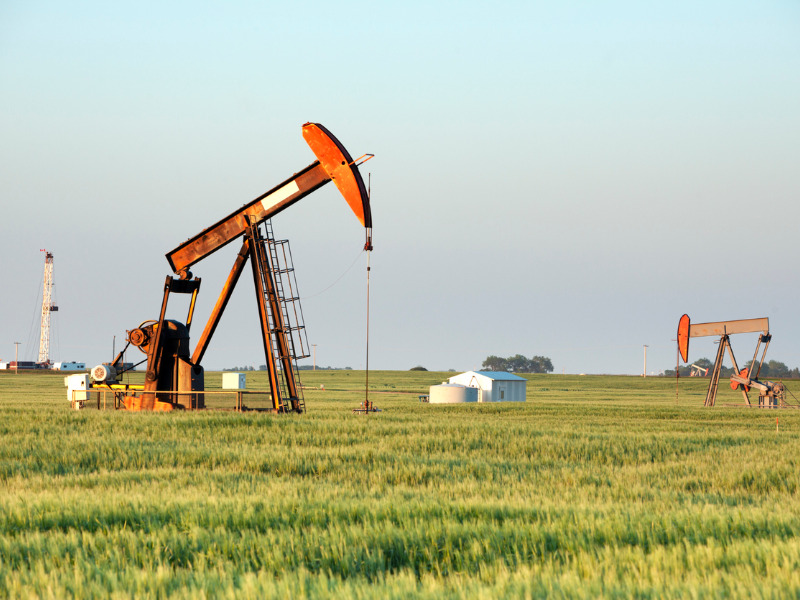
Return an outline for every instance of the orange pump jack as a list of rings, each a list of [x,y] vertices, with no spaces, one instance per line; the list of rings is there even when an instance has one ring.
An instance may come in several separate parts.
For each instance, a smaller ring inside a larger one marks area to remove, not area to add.
[[[704,406],[712,408],[715,404],[721,371],[726,350],[732,362],[733,374],[730,378],[730,386],[733,391],[740,390],[746,406],[753,406],[747,393],[754,387],[759,393],[758,407],[775,408],[784,406],[786,389],[782,382],[762,381],[758,379],[771,338],[768,318],[762,318],[700,323],[692,324],[688,314],[683,314],[679,321],[677,336],[679,353],[682,360],[688,363],[689,340],[696,337],[720,336],[717,352],[711,374]],[[759,333],[758,341],[750,366],[740,369],[734,355],[730,339],[731,334]],[[759,352],[763,343],[763,348],[759,361]]]
[[[144,386],[116,384],[124,349],[109,366],[106,381],[94,386],[120,390],[125,409],[167,411],[177,409],[201,409],[205,407],[204,392],[204,372],[201,361],[239,278],[249,260],[251,264],[274,412],[304,412],[305,406],[299,390],[292,330],[280,288],[280,268],[270,253],[271,218],[332,180],[366,231],[365,251],[372,250],[372,224],[369,196],[357,166],[374,156],[367,153],[354,161],[340,142],[321,124],[307,123],[302,126],[303,137],[317,158],[314,163],[183,243],[165,256],[176,276],[166,276],[160,313],[157,320],[147,322],[128,332],[126,348],[132,344],[146,354],[147,367]],[[189,335],[201,279],[191,275],[190,267],[235,240],[241,240],[241,248],[195,348],[190,352]],[[190,294],[188,314],[184,323],[164,318],[170,294]]]

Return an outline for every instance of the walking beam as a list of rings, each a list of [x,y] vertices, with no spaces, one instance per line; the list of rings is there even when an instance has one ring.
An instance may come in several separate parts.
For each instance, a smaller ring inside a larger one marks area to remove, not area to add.
[[[356,163],[341,143],[321,124],[307,123],[303,126],[303,136],[318,159],[306,168],[180,245],[165,256],[174,272],[184,279],[191,278],[189,267],[246,233],[250,223],[258,224],[272,217],[332,180],[335,184],[363,226],[367,228],[367,244],[371,245],[371,215],[368,194]]]

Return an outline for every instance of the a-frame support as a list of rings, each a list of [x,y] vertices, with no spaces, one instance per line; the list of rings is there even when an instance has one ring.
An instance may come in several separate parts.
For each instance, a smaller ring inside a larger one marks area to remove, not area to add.
[[[192,356],[192,363],[199,364],[207,348],[236,285],[249,259],[252,268],[259,318],[269,380],[273,409],[278,412],[303,412],[303,403],[299,398],[297,381],[293,362],[294,358],[287,333],[289,329],[284,321],[280,295],[276,292],[275,277],[272,264],[265,248],[265,241],[260,232],[259,223],[252,219],[245,230],[244,241]]]
[[[729,355],[735,374],[741,373],[732,350],[729,336],[725,333],[720,340],[715,360],[704,406],[711,407],[715,406],[715,401],[718,388],[720,374],[726,348]],[[748,388],[742,384],[738,386],[742,393],[746,404],[751,405],[747,392]]]
[[[216,302],[208,321],[192,356],[192,362],[199,365],[224,311],[248,259],[250,255],[250,241],[246,237],[239,252],[229,275]]]
[[[271,261],[266,253],[265,244],[260,232],[258,223],[251,221],[245,233],[248,242],[261,326],[262,339],[265,353],[274,409],[279,412],[297,411],[302,412],[294,370],[293,359],[288,338],[286,325],[283,320],[281,301],[277,293]],[[285,384],[285,388],[281,387],[280,380],[281,375]],[[281,374],[277,371],[280,363]]]

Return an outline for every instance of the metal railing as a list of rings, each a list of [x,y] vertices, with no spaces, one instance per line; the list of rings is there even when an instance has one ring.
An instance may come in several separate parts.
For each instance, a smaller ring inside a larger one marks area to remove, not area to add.
[[[244,412],[248,411],[269,412],[274,412],[270,390],[233,390],[214,390],[183,392],[168,391],[162,392],[146,392],[158,394],[177,394],[181,393],[202,394],[205,401],[205,407],[197,410],[215,410]],[[118,390],[107,388],[93,388],[88,390],[77,389],[71,390],[70,407],[75,410],[87,408],[95,408],[99,410],[125,410],[124,401],[125,396],[141,397],[143,390]],[[229,398],[229,402],[219,402],[224,398]]]

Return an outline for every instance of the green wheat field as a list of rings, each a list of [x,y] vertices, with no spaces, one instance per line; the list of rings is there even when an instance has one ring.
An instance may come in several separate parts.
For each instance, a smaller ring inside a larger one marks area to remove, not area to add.
[[[352,371],[302,372],[308,414],[283,416],[215,411],[163,414],[69,408],[61,374],[0,374],[0,598],[485,598],[596,597],[613,598],[800,597],[800,411],[740,409],[741,396],[722,386],[715,409],[703,409],[706,379],[681,378],[678,397],[674,378],[529,375],[527,403],[442,406],[419,403],[418,396],[449,376],[443,372],[370,372],[370,397],[382,412],[367,416],[352,413],[364,397],[364,372]],[[267,389],[264,373],[248,373],[248,389]],[[206,373],[207,388],[220,388],[221,373]],[[800,381],[786,381],[789,391],[800,397]]]

